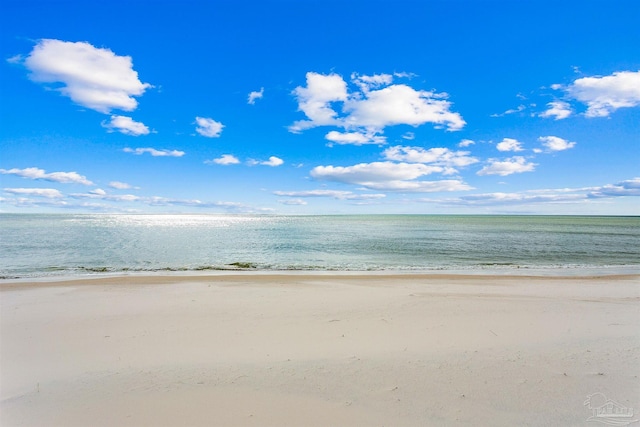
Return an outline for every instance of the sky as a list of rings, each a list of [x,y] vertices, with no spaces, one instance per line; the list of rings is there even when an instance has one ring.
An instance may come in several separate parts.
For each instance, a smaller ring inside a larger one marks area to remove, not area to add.
[[[636,0],[501,1],[497,0],[382,1],[341,0],[161,0],[155,1],[3,0],[0,6],[0,212],[343,214],[545,214],[640,215],[640,3]]]

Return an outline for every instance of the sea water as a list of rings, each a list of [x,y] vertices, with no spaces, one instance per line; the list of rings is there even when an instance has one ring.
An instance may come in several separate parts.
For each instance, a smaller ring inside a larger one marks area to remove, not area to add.
[[[19,214],[0,214],[0,278],[13,278],[135,272],[245,270],[259,271],[300,270],[325,271],[458,271],[556,269],[628,269],[640,271],[640,217],[548,216],[349,215],[343,216],[195,215]]]

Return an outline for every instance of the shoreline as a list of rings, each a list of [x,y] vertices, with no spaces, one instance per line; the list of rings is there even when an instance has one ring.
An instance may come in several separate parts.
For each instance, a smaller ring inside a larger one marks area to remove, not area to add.
[[[365,271],[351,270],[238,270],[193,271],[122,272],[90,273],[79,275],[41,276],[32,277],[0,278],[0,290],[24,286],[48,286],[89,282],[93,284],[124,282],[136,282],[147,283],[154,280],[163,283],[198,281],[228,280],[232,278],[253,278],[258,280],[279,278],[283,280],[294,280],[302,278],[343,279],[384,279],[397,280],[420,279],[429,280],[446,279],[574,279],[609,278],[613,280],[629,278],[640,278],[640,266],[607,266],[606,267],[574,268],[555,268],[481,269],[403,270],[369,270]]]
[[[592,412],[583,402],[597,392],[627,408],[640,409],[640,275],[590,276],[531,276],[424,274],[337,274],[226,272],[213,275],[133,275],[38,282],[0,283],[1,368],[0,373],[0,424],[14,426],[140,426],[311,426],[518,425],[583,425]]]

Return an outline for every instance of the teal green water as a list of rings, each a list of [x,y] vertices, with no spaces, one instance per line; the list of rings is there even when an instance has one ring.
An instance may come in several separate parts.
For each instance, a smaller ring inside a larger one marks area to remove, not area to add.
[[[518,216],[434,216],[376,215],[350,216],[253,216],[231,215],[56,215],[0,214],[0,276],[7,278],[35,277],[56,275],[65,276],[90,273],[140,271],[194,271],[245,268],[253,270],[412,271],[544,268],[548,269],[640,267],[640,217]]]

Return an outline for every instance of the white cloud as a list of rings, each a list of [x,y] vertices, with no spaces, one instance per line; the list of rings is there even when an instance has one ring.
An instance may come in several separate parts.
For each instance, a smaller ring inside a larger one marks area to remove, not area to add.
[[[70,197],[78,199],[95,199],[112,201],[121,202],[132,202],[139,201],[144,199],[138,196],[129,194],[121,195],[116,195],[108,193],[102,189],[98,188],[98,189],[93,190],[86,193],[75,193],[70,195]]]
[[[54,189],[42,188],[4,188],[3,190],[7,193],[19,195],[34,196],[38,197],[53,198],[61,198],[63,197],[62,193],[58,190]]]
[[[222,123],[216,121],[210,118],[196,117],[196,123],[197,125],[196,132],[201,135],[207,137],[214,138],[219,137],[224,127]]]
[[[259,99],[263,98],[264,92],[264,88],[261,88],[260,91],[252,91],[248,96],[248,104],[249,104],[253,105],[257,99]]]
[[[515,152],[519,151],[523,151],[522,144],[522,143],[514,139],[510,138],[504,138],[501,142],[496,145],[496,148],[500,151],[504,152],[507,151],[511,151]]]
[[[509,193],[499,192],[467,195],[458,198],[437,200],[433,199],[422,201],[450,205],[480,206],[501,205],[527,205],[534,204],[583,203],[591,199],[622,197],[640,197],[640,178],[635,178],[614,184],[609,184],[597,187],[575,188],[543,189]]]
[[[133,149],[128,147],[122,150],[127,153],[131,153],[137,155],[141,155],[147,153],[155,157],[181,157],[186,153],[178,150],[170,150],[164,149],[158,150],[154,148],[137,148]]]
[[[205,161],[206,164],[210,164],[227,165],[239,164],[241,162],[238,158],[233,155],[229,154],[225,154],[218,158],[214,159]]]
[[[350,144],[355,145],[376,144],[380,145],[386,143],[386,138],[372,133],[348,132],[343,133],[336,131],[330,131],[325,135],[325,139],[337,144],[342,145]]]
[[[544,112],[539,114],[540,117],[548,118],[553,117],[557,120],[565,119],[570,116],[573,112],[570,105],[566,102],[560,101],[553,101],[546,104],[549,108]]]
[[[115,115],[111,117],[110,122],[103,121],[101,125],[111,131],[118,131],[124,134],[129,135],[135,136],[146,135],[150,133],[149,127],[140,122],[136,122],[130,117]]]
[[[489,159],[489,164],[482,169],[476,174],[481,175],[496,175],[505,176],[517,173],[530,172],[535,170],[536,163],[527,162],[525,158],[521,156],[515,156],[511,158],[501,161],[497,159]]]
[[[364,200],[379,199],[387,196],[384,194],[358,194],[350,191],[332,190],[318,189],[320,190],[296,191],[274,191],[274,194],[279,196],[294,197],[302,197],[306,198],[313,197],[328,197],[341,200]]]
[[[366,93],[366,97],[362,100],[352,96],[345,104],[344,109],[348,114],[344,119],[345,126],[350,126],[380,129],[389,126],[405,124],[415,126],[430,123],[446,127],[450,130],[458,130],[465,126],[465,122],[459,114],[450,111],[451,102],[446,101],[447,95],[426,91],[418,91],[406,85],[399,84]]]
[[[307,87],[296,87],[293,93],[298,101],[299,108],[306,116],[308,120],[297,121],[288,128],[295,133],[315,127],[324,126],[333,126],[349,130],[357,129],[361,133],[381,133],[385,127],[402,124],[415,126],[432,123],[439,127],[445,127],[451,131],[460,129],[466,125],[460,114],[450,111],[451,104],[446,93],[416,90],[404,84],[392,84],[393,76],[385,74],[369,76],[352,75],[352,82],[360,89],[349,93],[347,84],[342,77],[336,74],[323,75],[318,73],[310,72],[306,75]],[[335,108],[337,103],[342,103],[340,114]]]
[[[576,144],[575,142],[571,142],[561,138],[554,136],[543,136],[538,138],[538,139],[547,150],[552,151],[561,151],[573,148]]]
[[[557,89],[564,89],[568,96],[587,105],[586,117],[606,117],[618,109],[633,107],[640,105],[640,71],[619,71],[607,76],[585,77],[576,80],[566,88],[560,85],[553,85],[552,88]]]
[[[498,192],[494,193],[479,194],[460,197],[454,204],[474,205],[511,205],[547,203],[561,203],[576,202],[584,200],[583,196],[579,194],[553,193],[547,194],[525,193],[507,193]]]
[[[351,80],[358,86],[359,86],[362,92],[367,92],[374,88],[391,84],[393,80],[393,76],[388,74],[380,74],[368,76],[369,75],[359,75],[356,73],[352,73]]]
[[[307,205],[307,201],[300,199],[284,199],[282,200],[277,200],[278,203],[286,205],[297,206],[302,206]]]
[[[30,80],[40,83],[62,83],[62,87],[55,89],[79,105],[107,114],[113,109],[128,111],[136,110],[137,104],[135,96],[140,96],[152,85],[139,81],[138,73],[134,71],[131,57],[117,55],[109,49],[97,48],[86,42],[68,42],[52,39],[43,39],[38,42],[29,55],[22,62],[30,72]]]
[[[88,185],[93,185],[93,183],[84,176],[80,175],[76,172],[58,172],[46,173],[46,170],[33,167],[32,168],[18,169],[14,168],[8,170],[0,169],[1,174],[15,175],[24,178],[37,180],[38,179],[55,182]]]
[[[414,181],[419,177],[435,173],[441,173],[447,170],[440,166],[430,166],[418,163],[373,162],[375,163],[363,163],[348,167],[320,166],[313,168],[310,174],[313,178],[343,183],[360,185],[366,188],[377,190],[419,192],[468,190],[472,188],[458,180],[430,181]]]
[[[610,184],[595,188],[590,189],[588,196],[591,198],[614,197],[636,196],[640,196],[640,176],[632,179],[620,182],[616,184]]]
[[[475,144],[475,141],[467,139],[463,139],[458,145],[458,147],[465,148]]]
[[[407,192],[421,193],[442,192],[465,191],[472,190],[472,187],[460,180],[417,181],[409,181],[393,180],[391,181],[376,183],[370,183],[367,187],[375,190],[382,191]]]
[[[118,181],[113,181],[108,184],[110,186],[109,187],[121,190],[130,189],[133,187],[130,184]]]
[[[447,148],[436,148],[426,149],[419,147],[394,146],[382,151],[386,159],[402,162],[431,164],[444,167],[442,172],[446,174],[451,173],[456,173],[455,167],[463,167],[479,162],[476,158],[469,156],[469,151],[452,151]]]
[[[304,120],[298,121],[289,127],[290,131],[296,133],[313,127],[330,125],[339,126],[341,121],[335,117],[339,114],[331,108],[331,102],[347,101],[347,83],[337,74],[324,75],[312,72],[306,74],[307,87],[297,87],[293,92],[298,101],[298,109],[306,115],[309,120]]]
[[[521,112],[525,110],[527,106],[520,104],[517,108],[513,109],[509,109],[499,114],[492,114],[491,117],[502,117],[506,115],[509,115]]]
[[[409,140],[414,140],[415,138],[415,134],[412,132],[408,132],[402,135],[403,140],[404,139]]]
[[[248,163],[251,166],[258,165],[262,165],[266,166],[275,167],[282,165],[284,162],[283,160],[275,156],[271,156],[267,161],[260,161],[252,159],[249,160]]]

